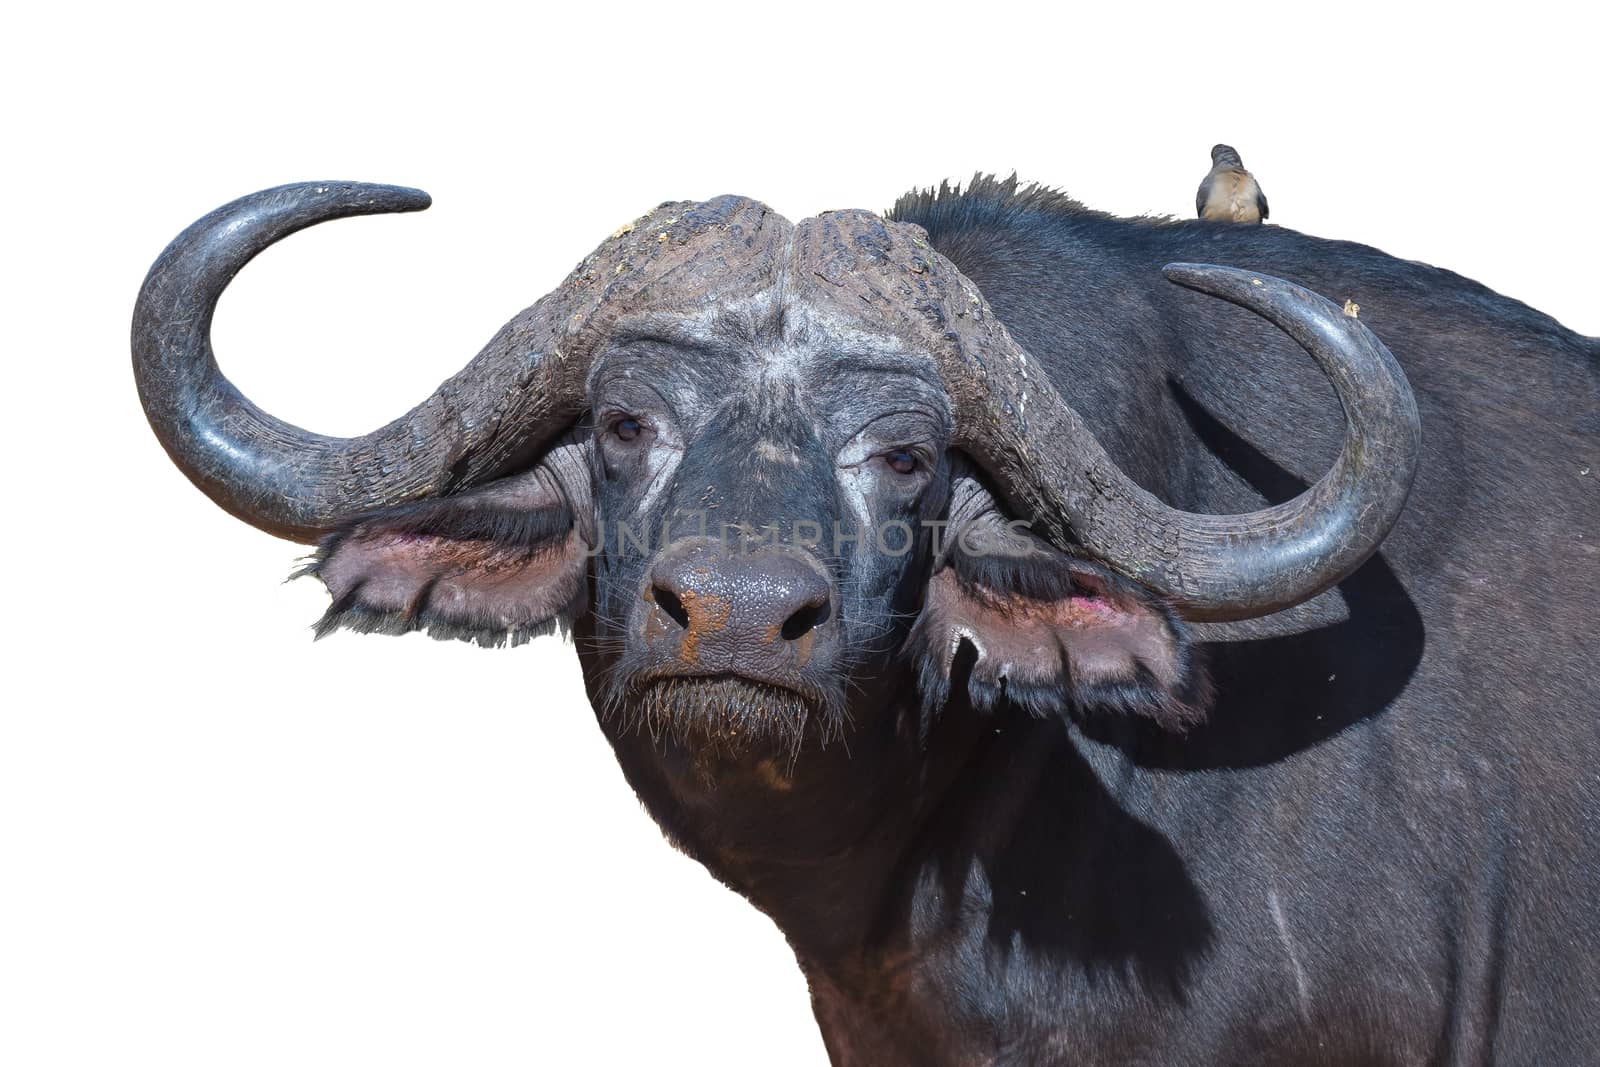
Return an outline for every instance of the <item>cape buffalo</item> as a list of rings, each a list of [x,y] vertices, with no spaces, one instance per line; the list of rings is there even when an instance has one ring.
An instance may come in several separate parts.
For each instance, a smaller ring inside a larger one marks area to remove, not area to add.
[[[177,465],[222,507],[272,534],[320,544],[309,567],[333,596],[318,632],[339,628],[516,643],[555,627],[571,628],[593,705],[629,781],[670,840],[773,918],[795,949],[832,1059],[850,1063],[1600,1063],[1600,725],[1590,644],[1600,573],[1600,344],[1451,272],[1275,227],[1110,218],[1048,190],[985,179],[903,198],[887,216],[843,210],[793,224],[745,197],[670,203],[623,227],[411,413],[360,439],[315,436],[261,412],[220,374],[208,343],[214,304],[237,270],[277,239],[325,219],[427,207],[417,190],[327,182],[270,189],[219,209],[179,236],[150,270],[134,313],[133,363],[150,423]]]

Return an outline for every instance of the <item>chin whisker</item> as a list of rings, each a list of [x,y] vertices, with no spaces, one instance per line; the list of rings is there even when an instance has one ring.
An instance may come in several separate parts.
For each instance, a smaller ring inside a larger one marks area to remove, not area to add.
[[[629,718],[623,725],[648,730],[658,747],[665,739],[694,752],[734,759],[755,751],[780,751],[793,762],[803,746],[809,731],[814,728],[824,741],[833,731],[831,708],[836,702],[822,700],[795,690],[732,676],[663,677],[626,688],[618,704]]]

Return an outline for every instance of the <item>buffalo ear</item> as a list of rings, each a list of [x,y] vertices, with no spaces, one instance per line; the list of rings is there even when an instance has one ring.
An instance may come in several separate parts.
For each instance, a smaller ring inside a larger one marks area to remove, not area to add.
[[[962,530],[936,564],[911,640],[925,701],[939,707],[962,680],[974,707],[986,712],[1007,701],[1040,716],[1102,711],[1145,716],[1178,731],[1203,719],[1209,703],[1209,685],[1182,622],[1159,599],[1144,588],[1096,564],[1064,554],[989,511]]]
[[[582,531],[586,526],[548,462],[525,473],[498,481],[461,496],[431,499],[367,515],[325,539],[303,573],[322,579],[334,601],[315,627],[318,639],[340,628],[397,635],[420,629],[435,637],[468,640],[485,646],[516,645],[566,624],[586,607],[588,546]]]

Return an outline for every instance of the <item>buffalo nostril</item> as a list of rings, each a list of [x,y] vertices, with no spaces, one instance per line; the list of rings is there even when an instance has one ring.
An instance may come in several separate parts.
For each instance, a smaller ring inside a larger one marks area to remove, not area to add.
[[[682,628],[688,629],[690,624],[688,613],[679,597],[671,591],[661,586],[656,586],[653,591],[656,605]]]
[[[808,604],[792,614],[782,625],[779,632],[784,639],[792,641],[798,639],[825,622],[831,613],[828,601],[824,600],[817,604]]]

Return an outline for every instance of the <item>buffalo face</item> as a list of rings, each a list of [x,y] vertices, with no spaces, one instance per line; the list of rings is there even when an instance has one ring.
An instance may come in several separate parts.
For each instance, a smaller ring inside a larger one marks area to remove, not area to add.
[[[927,526],[941,515],[947,493],[946,450],[951,424],[948,399],[927,358],[806,307],[763,297],[701,316],[619,329],[596,358],[589,391],[596,532],[594,626],[604,708],[678,740],[736,750],[753,742],[793,746],[810,733],[823,742],[843,729],[851,681],[863,672],[878,673],[903,636],[927,562]]]

